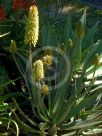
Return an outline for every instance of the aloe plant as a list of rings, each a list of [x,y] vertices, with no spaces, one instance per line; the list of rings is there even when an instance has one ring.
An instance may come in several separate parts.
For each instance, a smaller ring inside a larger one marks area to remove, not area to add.
[[[40,60],[35,61],[33,68],[32,65],[32,60],[34,56],[34,53],[31,54],[31,47],[29,52],[30,58],[26,59],[26,63],[28,59],[27,68],[27,73],[25,77],[25,71],[20,71],[26,82],[28,89],[32,107],[32,109],[34,116],[34,120],[29,119],[21,110],[19,106],[15,100],[15,103],[22,114],[28,121],[30,124],[28,125],[27,123],[20,120],[15,111],[13,113],[20,127],[26,131],[36,135],[59,135],[57,136],[64,135],[62,136],[88,135],[97,134],[102,132],[101,126],[102,122],[100,119],[102,114],[101,109],[102,107],[100,103],[102,94],[101,91],[102,87],[102,83],[97,84],[98,79],[102,80],[101,73],[96,74],[99,69],[102,65],[100,61],[102,55],[100,51],[102,47],[102,40],[94,41],[95,33],[98,25],[98,21],[87,33],[86,18],[86,10],[83,15],[79,21],[76,27],[73,32],[72,23],[72,18],[70,14],[67,20],[64,25],[61,32],[62,34],[62,40],[58,41],[56,37],[60,39],[59,34],[53,38],[52,38],[56,32],[57,27],[53,32],[50,31],[51,27],[44,25],[41,30],[42,38],[47,29],[47,33],[46,41],[43,40],[41,44],[45,45],[43,50],[41,47],[42,52],[47,49],[47,45],[51,45],[49,47],[52,51],[52,55],[57,58],[56,68],[52,64],[48,68],[42,66],[43,60],[43,53],[41,56]],[[44,78],[44,73],[48,72],[48,69],[53,72],[55,68],[54,74],[58,74],[58,76],[53,79],[57,81],[52,84],[52,80],[47,82]],[[57,83],[62,81],[60,78],[62,78],[66,75],[66,71],[69,73],[61,86],[57,88]],[[68,63],[69,68],[63,66],[66,65],[65,58],[62,57],[66,54],[67,58],[70,63]],[[54,48],[51,43],[55,43],[57,51],[59,50],[56,55]],[[42,86],[47,83],[47,87],[42,90]],[[14,59],[17,63],[15,55],[14,54]],[[35,75],[33,77],[33,71]],[[41,69],[39,68],[41,64]],[[34,77],[36,75],[36,80]],[[18,64],[19,70],[20,68]],[[39,78],[43,76],[43,78]],[[62,48],[63,45],[63,50]]]
[[[24,40],[24,30],[22,30],[22,35],[19,36],[19,34],[17,30],[14,37],[12,41],[8,36],[7,38],[8,42],[3,45],[10,44],[10,47],[1,47],[4,51],[8,52],[8,53],[17,67],[19,71],[21,79],[24,78],[24,88],[16,92],[11,93],[9,89],[8,94],[3,94],[0,98],[2,105],[0,105],[4,113],[6,109],[6,111],[8,116],[0,116],[4,126],[7,128],[9,121],[10,121],[11,128],[15,129],[13,125],[15,124],[16,130],[16,135],[19,136],[19,129],[24,131],[25,133],[33,135],[41,135],[45,136],[50,135],[55,136],[53,135],[64,136],[87,135],[98,134],[102,132],[101,127],[102,123],[101,119],[102,113],[101,99],[102,95],[101,91],[102,87],[102,82],[97,83],[97,81],[102,81],[102,77],[101,68],[102,65],[101,60],[102,56],[101,52],[102,48],[102,40],[98,40],[94,39],[96,30],[99,23],[98,21],[89,31],[87,31],[86,18],[86,10],[81,18],[77,23],[75,28],[73,28],[72,23],[72,13],[69,13],[68,17],[60,21],[55,19],[54,21],[50,20],[43,22],[42,19],[40,23],[39,38],[35,31],[36,25],[31,21],[28,26],[25,24],[26,19],[24,18],[18,22],[21,28],[25,25],[27,27],[27,32],[33,28],[34,33],[32,33],[28,37],[26,32],[27,39],[26,46]],[[25,103],[30,103],[31,107],[29,112],[25,113],[25,108],[22,108],[19,102],[20,97],[26,98],[26,101],[21,100]],[[4,87],[15,82],[15,80],[11,81],[10,79],[3,83],[0,87]],[[14,26],[15,24],[19,27],[16,23],[16,20],[12,20],[14,21],[8,22]],[[10,102],[6,106],[2,103],[8,100],[9,98]],[[13,28],[9,28],[11,32],[11,36],[13,36],[12,31]],[[9,35],[9,32],[6,36],[6,33],[2,38]],[[5,135],[9,135],[9,132],[3,134]],[[39,20],[32,19],[36,22]],[[28,27],[32,24],[32,27]],[[38,31],[38,26],[37,27],[37,33]],[[34,41],[36,38],[36,42]]]

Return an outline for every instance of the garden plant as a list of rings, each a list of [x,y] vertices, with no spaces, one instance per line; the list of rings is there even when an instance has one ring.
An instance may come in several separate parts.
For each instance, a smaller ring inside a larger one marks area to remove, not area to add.
[[[98,39],[97,30],[100,34],[102,30],[98,30],[101,20],[97,20],[90,28],[87,27],[88,19],[87,20],[88,8],[86,7],[78,8],[78,1],[76,0],[69,1],[65,0],[45,1],[41,0],[37,1],[29,0],[0,0],[0,136],[64,136],[94,136],[102,133],[102,52],[102,39]],[[67,8],[67,14],[65,11]]]

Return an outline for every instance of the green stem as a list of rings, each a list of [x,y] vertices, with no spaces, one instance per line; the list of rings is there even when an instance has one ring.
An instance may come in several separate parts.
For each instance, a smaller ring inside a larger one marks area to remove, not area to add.
[[[27,78],[25,78],[25,80],[29,93],[31,100],[31,104],[33,112],[36,118],[39,119],[39,117],[36,112],[34,108],[34,106],[32,94],[32,82],[31,84],[32,78],[32,44],[29,44],[29,56],[28,60],[29,62],[29,66],[27,66]]]

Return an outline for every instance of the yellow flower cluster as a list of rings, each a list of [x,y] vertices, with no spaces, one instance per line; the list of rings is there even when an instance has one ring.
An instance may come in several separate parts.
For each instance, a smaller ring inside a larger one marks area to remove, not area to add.
[[[25,40],[24,38],[25,44],[33,44],[34,46],[35,47],[38,40],[39,30],[39,20],[38,9],[36,5],[34,5],[30,7],[28,17],[27,23],[25,29]]]
[[[34,80],[38,81],[44,79],[44,69],[42,60],[37,60],[33,65],[33,76]],[[45,95],[48,95],[49,89],[48,85],[44,84],[43,84],[41,88],[41,93]]]
[[[41,89],[42,94],[47,95],[48,95],[49,91],[49,89],[48,85],[44,84]]]
[[[45,67],[50,67],[52,64],[52,50],[49,48],[45,50],[43,59],[43,63]]]
[[[44,69],[42,60],[37,60],[33,65],[33,74],[34,80],[38,81],[39,80],[43,79],[44,77]]]
[[[47,55],[43,57],[43,62],[44,66],[49,67],[52,65],[52,56],[50,55],[51,56]]]

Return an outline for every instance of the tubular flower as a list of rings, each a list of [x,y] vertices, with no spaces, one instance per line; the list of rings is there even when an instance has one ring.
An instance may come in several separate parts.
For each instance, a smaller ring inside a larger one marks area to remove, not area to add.
[[[77,24],[76,29],[76,34],[79,38],[83,38],[85,34],[85,33],[82,22],[80,20]]]
[[[0,6],[0,21],[3,21],[5,18],[5,13],[4,8]]]
[[[52,64],[52,56],[51,55],[47,55],[43,57],[43,63],[45,67],[50,67]]]
[[[48,95],[49,91],[48,85],[44,84],[43,86],[42,84],[41,93],[43,93],[44,95]]]
[[[95,56],[94,60],[94,64],[95,66],[99,66],[100,64],[98,52]]]
[[[17,51],[16,42],[12,40],[11,39],[11,43],[9,48],[9,52],[14,53],[18,52]]]
[[[38,40],[39,30],[39,22],[38,9],[36,5],[32,5],[34,6],[31,6],[29,11],[28,18],[25,29],[25,44],[33,44],[34,46],[35,47]]]
[[[42,60],[37,60],[33,65],[33,74],[34,80],[38,81],[39,80],[43,79],[44,77],[44,69]]]

